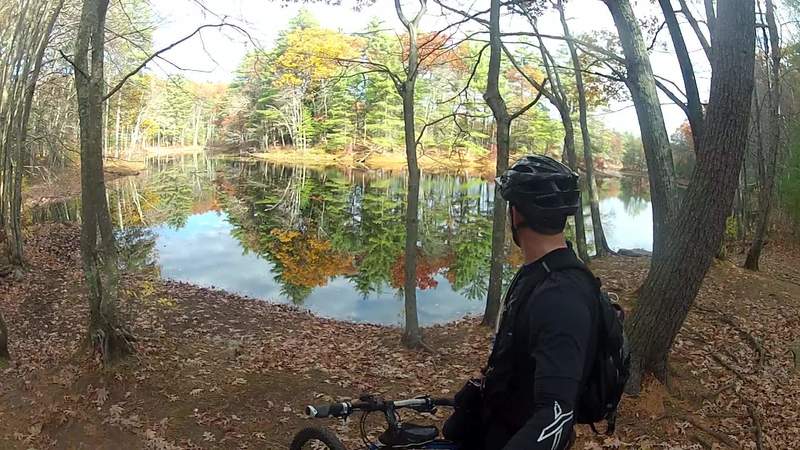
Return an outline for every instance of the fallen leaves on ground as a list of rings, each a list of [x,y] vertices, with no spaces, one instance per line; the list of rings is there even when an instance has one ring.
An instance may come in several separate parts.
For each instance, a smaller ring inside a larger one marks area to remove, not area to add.
[[[490,332],[472,318],[425,329],[425,340],[436,352],[407,351],[399,345],[399,328],[325,320],[300,310],[181,283],[159,280],[153,273],[125,274],[120,309],[138,338],[137,355],[109,369],[101,368],[85,349],[85,332],[88,310],[82,285],[77,226],[48,224],[26,230],[30,270],[21,281],[0,280],[0,302],[10,329],[13,364],[0,374],[5,382],[0,385],[0,448],[119,448],[124,449],[285,448],[295,431],[312,423],[301,414],[306,404],[328,402],[369,392],[394,398],[424,394],[451,395],[486,361]],[[650,380],[639,399],[625,399],[616,437],[600,439],[581,426],[578,448],[595,449],[634,448],[723,448],[730,444],[747,448],[792,448],[800,439],[799,417],[800,385],[788,348],[800,328],[800,287],[794,269],[780,272],[780,267],[797,267],[797,252],[767,248],[765,273],[748,273],[728,263],[717,263],[704,285],[697,303],[674,345],[672,384],[668,389]],[[647,259],[614,257],[593,263],[608,289],[617,293],[630,308],[635,292],[647,272]],[[345,443],[358,444],[358,423],[320,420],[341,435]],[[444,410],[427,419],[440,423],[448,415]]]

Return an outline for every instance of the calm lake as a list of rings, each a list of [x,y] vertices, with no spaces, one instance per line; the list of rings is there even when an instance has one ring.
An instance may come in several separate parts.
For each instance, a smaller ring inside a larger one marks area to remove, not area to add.
[[[109,204],[119,232],[123,260],[130,268],[145,267],[158,271],[162,277],[225,290],[273,302],[292,303],[321,316],[357,322],[402,324],[402,306],[405,177],[403,172],[307,168],[189,156],[167,161],[152,161],[142,175],[109,183]],[[424,326],[482,313],[488,280],[493,183],[489,174],[433,174],[422,172],[420,230],[417,278],[419,320]],[[601,187],[601,210],[610,247],[651,249],[652,233],[651,208],[645,179],[605,179]],[[78,210],[74,202],[32,210],[32,220],[74,220]],[[509,278],[521,259],[518,252],[510,251],[506,273]]]

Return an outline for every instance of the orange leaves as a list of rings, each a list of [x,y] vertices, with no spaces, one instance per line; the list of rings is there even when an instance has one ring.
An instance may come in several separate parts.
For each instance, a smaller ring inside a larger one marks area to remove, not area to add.
[[[435,67],[444,67],[448,66],[454,70],[459,71],[467,70],[468,49],[462,45],[458,45],[452,42],[452,36],[447,35],[440,33],[420,33],[417,39],[419,58],[419,62],[421,70],[429,70]],[[407,62],[409,55],[409,40],[408,35],[404,35],[402,40],[403,50],[403,60]]]
[[[528,80],[528,77],[540,84],[544,83],[546,76],[539,67],[527,64],[520,68],[524,71],[524,75],[515,68],[510,68],[506,73],[506,77],[510,83],[518,88],[521,93],[530,92],[530,95],[535,96],[538,91]],[[529,101],[526,98],[525,101]]]
[[[417,289],[424,290],[438,287],[438,283],[433,277],[438,274],[441,270],[450,266],[453,259],[452,255],[432,258],[418,250],[416,265],[416,269]],[[395,288],[402,288],[405,282],[405,256],[401,255],[392,267],[391,274],[391,285]]]
[[[329,241],[321,240],[316,237],[293,230],[272,229],[270,233],[276,240],[273,256],[283,267],[283,277],[286,282],[294,285],[312,288],[325,285],[330,277],[348,272],[352,265],[350,257],[333,250]]]

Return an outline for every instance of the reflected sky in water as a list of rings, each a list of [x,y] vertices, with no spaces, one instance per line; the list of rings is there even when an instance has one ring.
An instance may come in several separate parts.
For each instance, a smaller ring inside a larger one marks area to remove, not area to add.
[[[162,276],[207,287],[214,287],[244,295],[288,304],[292,301],[281,293],[281,287],[272,275],[274,265],[251,252],[247,252],[231,234],[233,226],[228,222],[226,214],[211,211],[189,217],[184,226],[178,229],[165,225],[153,227],[156,237],[157,258]],[[325,286],[316,288],[303,302],[303,306],[320,316],[349,321],[401,325],[403,308],[403,295],[387,285],[379,292],[361,296],[354,288],[350,280],[342,276],[332,278]],[[444,276],[437,274],[438,287],[417,291],[418,315],[422,325],[444,323],[471,314],[477,315],[483,312],[483,302],[478,300],[468,300],[453,290]]]

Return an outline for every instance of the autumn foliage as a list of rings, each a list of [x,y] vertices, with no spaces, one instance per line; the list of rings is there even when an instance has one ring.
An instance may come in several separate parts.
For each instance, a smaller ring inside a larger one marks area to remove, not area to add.
[[[351,258],[332,249],[330,242],[295,230],[272,229],[270,233],[275,239],[275,245],[273,251],[273,256],[283,267],[283,276],[285,281],[290,284],[311,288],[325,285],[331,277],[352,271],[352,263]]]
[[[454,256],[451,254],[439,257],[431,257],[418,249],[416,269],[417,288],[421,290],[432,289],[438,287],[438,281],[433,278],[445,269],[451,266],[453,261]],[[404,284],[405,280],[405,275],[404,271],[405,265],[405,257],[401,254],[397,259],[391,270],[391,286],[400,289]]]

